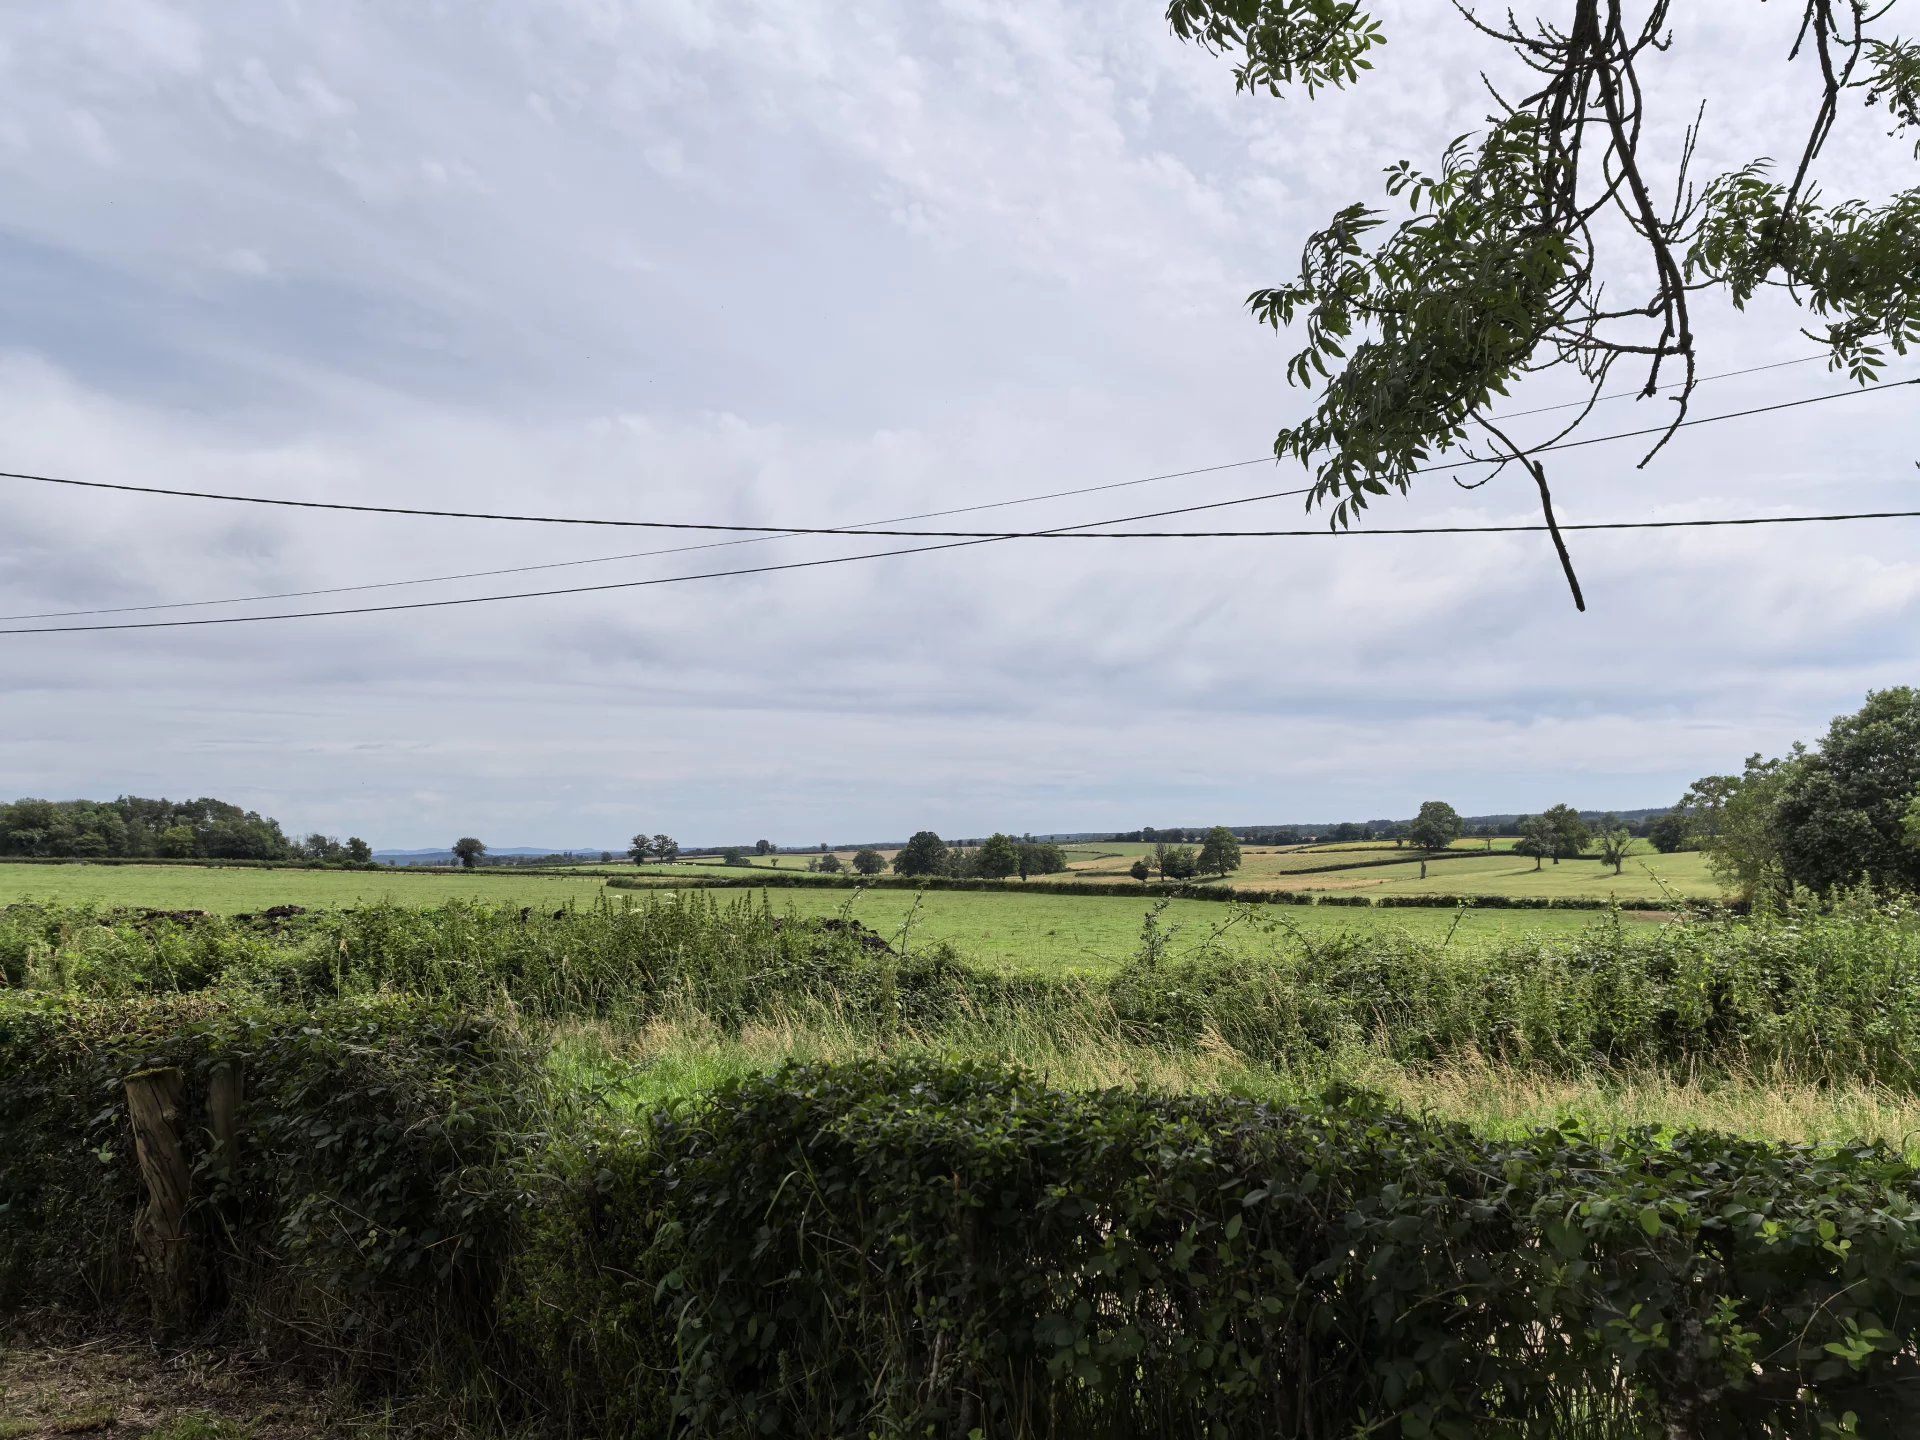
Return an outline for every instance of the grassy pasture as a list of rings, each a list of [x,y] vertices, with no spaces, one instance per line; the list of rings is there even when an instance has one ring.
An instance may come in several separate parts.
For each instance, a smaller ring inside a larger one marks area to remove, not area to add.
[[[425,908],[454,900],[556,908],[567,903],[590,904],[606,890],[595,876],[504,870],[470,875],[153,866],[140,867],[0,865],[0,905],[24,899],[243,914],[290,902],[312,908],[362,906],[382,901]],[[821,889],[765,890],[774,912],[808,918],[848,915],[893,940],[914,944],[949,943],[968,960],[1006,971],[1105,973],[1137,950],[1143,921],[1157,900],[1152,894],[1124,897],[995,892]],[[1434,939],[1450,933],[1460,946],[1522,934],[1569,935],[1599,921],[1595,913],[1542,911],[1472,911],[1458,917],[1451,910],[1266,907],[1241,918],[1239,908],[1210,901],[1170,901],[1161,924],[1171,932],[1170,954],[1180,957],[1210,943],[1232,954],[1258,953],[1276,926],[1311,934],[1388,928]]]

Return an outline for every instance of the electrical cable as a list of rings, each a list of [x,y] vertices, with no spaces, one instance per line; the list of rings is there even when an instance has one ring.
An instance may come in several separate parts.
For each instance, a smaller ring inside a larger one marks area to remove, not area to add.
[[[991,536],[857,554],[702,573],[525,592],[274,614],[0,629],[0,636],[198,627],[418,610],[650,587],[721,578],[799,570],[1058,534],[1058,531]],[[1789,516],[1679,520],[1566,523],[1557,526],[1562,533],[1736,527],[1920,518],[1920,509]],[[1363,530],[1308,529],[1280,531],[1183,533],[1176,538],[1355,538],[1380,536],[1541,533],[1553,528],[1540,523],[1510,525],[1393,527]]]

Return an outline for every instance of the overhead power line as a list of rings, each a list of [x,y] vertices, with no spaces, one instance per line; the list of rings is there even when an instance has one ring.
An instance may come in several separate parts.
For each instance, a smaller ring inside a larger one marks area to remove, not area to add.
[[[1053,537],[1057,531],[997,532],[776,524],[742,524],[562,516],[379,505],[269,497],[0,471],[1,478],[96,490],[334,512],[551,525],[700,531],[762,535],[988,539]],[[1756,416],[1920,384],[1919,378],[1870,385],[1636,430],[1562,441],[1529,451],[1533,454],[1557,452]],[[1308,493],[1308,488],[1156,511],[1106,523],[1124,523]],[[1505,463],[1497,457],[1481,457],[1434,465],[1412,473]],[[1241,461],[1208,469],[1223,469],[1265,462]]]
[[[993,536],[720,571],[532,591],[273,614],[0,629],[0,636],[198,627],[420,610],[652,587],[715,579],[799,570],[1052,535],[1057,531]],[[1920,509],[1790,516],[1766,516],[1654,521],[1585,522],[1559,525],[1561,532],[1634,531],[1761,526],[1920,518]],[[1551,529],[1543,523],[1505,525],[1392,527],[1362,530],[1303,529],[1286,531],[1185,532],[1178,538],[1315,538],[1348,539],[1381,536],[1541,533]],[[1143,538],[1114,534],[1106,538]]]
[[[185,601],[0,615],[0,622],[138,613],[335,595],[539,572],[753,545],[791,536],[795,532],[779,531],[745,537],[617,554],[385,581]],[[1238,469],[1271,462],[1272,456],[1163,473],[1144,477],[861,522],[844,527],[852,533],[878,534],[878,527],[1076,497]],[[1821,353],[1697,378],[1696,385],[1807,364],[1825,358]],[[1580,406],[1587,401],[1576,401],[1515,412],[1502,412],[1503,420]],[[1309,493],[1312,487],[1226,502],[1236,504]],[[1604,401],[1641,397],[1644,391],[1634,388],[1597,397]],[[1682,388],[1680,381],[1661,390]],[[1124,517],[1103,523],[1123,523]]]

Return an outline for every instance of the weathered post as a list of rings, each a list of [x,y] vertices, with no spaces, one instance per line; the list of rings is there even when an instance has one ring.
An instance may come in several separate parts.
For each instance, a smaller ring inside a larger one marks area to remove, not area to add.
[[[149,1200],[134,1224],[134,1239],[150,1276],[154,1321],[163,1330],[178,1329],[192,1313],[192,1280],[186,1219],[191,1174],[180,1137],[180,1114],[185,1079],[177,1068],[164,1067],[129,1076],[125,1085],[140,1169]]]
[[[230,1179],[238,1160],[238,1112],[244,1096],[244,1081],[238,1065],[231,1061],[222,1061],[214,1066],[210,1076],[208,1098],[209,1120],[213,1143],[214,1172],[223,1179]]]

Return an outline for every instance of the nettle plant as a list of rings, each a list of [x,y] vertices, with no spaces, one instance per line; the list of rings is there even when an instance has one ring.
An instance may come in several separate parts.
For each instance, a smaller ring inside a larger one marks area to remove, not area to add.
[[[1314,471],[1309,505],[1330,505],[1333,526],[1349,527],[1374,498],[1402,492],[1443,453],[1494,466],[1487,479],[1516,464],[1533,480],[1576,606],[1586,608],[1539,456],[1582,428],[1616,364],[1634,369],[1644,398],[1669,388],[1677,402],[1640,463],[1650,462],[1684,420],[1699,373],[1693,314],[1696,297],[1713,292],[1741,309],[1764,292],[1781,292],[1809,317],[1833,367],[1866,384],[1920,338],[1920,189],[1907,188],[1880,202],[1826,199],[1816,181],[1816,165],[1845,106],[1880,108],[1895,134],[1920,134],[1920,46],[1889,31],[1897,0],[1798,0],[1799,22],[1784,64],[1815,77],[1798,152],[1784,165],[1762,157],[1715,176],[1694,175],[1701,97],[1657,93],[1642,81],[1650,57],[1673,46],[1669,0],[1554,0],[1534,18],[1450,0],[1461,22],[1518,59],[1532,77],[1530,93],[1510,95],[1488,79],[1493,108],[1483,131],[1447,144],[1433,168],[1402,161],[1386,170],[1386,192],[1411,212],[1397,224],[1363,202],[1347,206],[1307,239],[1297,279],[1250,295],[1252,314],[1275,327],[1300,325],[1305,341],[1288,368],[1291,383],[1321,389],[1313,414],[1279,432],[1273,449]],[[1167,17],[1176,36],[1232,58],[1238,89],[1275,95],[1357,84],[1387,33],[1355,0],[1172,0]],[[1558,431],[1534,441],[1517,439],[1488,410],[1521,377],[1548,369],[1577,373],[1589,398]],[[1662,105],[1696,117],[1674,156],[1655,157],[1647,139]]]

